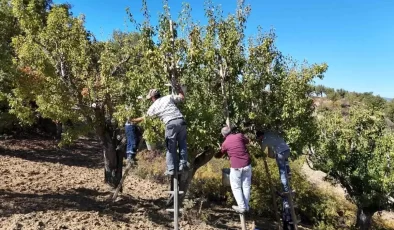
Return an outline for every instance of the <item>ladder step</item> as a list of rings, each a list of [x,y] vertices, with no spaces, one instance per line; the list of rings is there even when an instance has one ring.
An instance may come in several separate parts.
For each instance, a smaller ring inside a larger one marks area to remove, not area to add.
[[[174,191],[167,191],[165,192],[173,195],[175,194]],[[178,191],[178,194],[184,194],[184,192],[182,191]]]
[[[296,190],[294,190],[290,192],[285,192],[281,193],[282,197],[284,195],[289,195],[291,193],[294,195],[296,192]]]
[[[170,212],[174,212],[174,209],[166,209],[166,211]],[[179,212],[183,212],[183,209],[179,209]]]

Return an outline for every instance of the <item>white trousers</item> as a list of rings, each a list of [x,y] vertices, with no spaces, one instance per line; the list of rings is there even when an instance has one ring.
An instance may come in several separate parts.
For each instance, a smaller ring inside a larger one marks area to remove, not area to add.
[[[249,211],[249,204],[251,185],[252,168],[250,164],[248,166],[241,168],[231,168],[230,171],[230,183],[232,191],[239,208],[242,209]]]

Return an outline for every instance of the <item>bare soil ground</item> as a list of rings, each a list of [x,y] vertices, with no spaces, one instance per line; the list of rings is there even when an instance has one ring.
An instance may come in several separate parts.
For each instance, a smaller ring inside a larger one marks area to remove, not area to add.
[[[56,141],[40,138],[32,138],[28,139],[22,139],[0,140],[0,229],[121,229],[172,229],[172,216],[165,211],[164,202],[165,204],[167,186],[150,181],[140,179],[131,172],[125,182],[123,192],[115,203],[111,204],[107,200],[113,195],[111,189],[102,182],[104,176],[102,155],[97,141],[89,139],[82,139],[73,146],[65,149],[58,148]],[[238,216],[226,207],[207,205],[205,220],[182,218],[180,225],[181,229],[199,229],[203,230],[212,229],[240,229]],[[255,223],[248,219],[248,229],[252,229],[253,224],[260,229],[275,229],[275,224],[262,217],[254,217]]]

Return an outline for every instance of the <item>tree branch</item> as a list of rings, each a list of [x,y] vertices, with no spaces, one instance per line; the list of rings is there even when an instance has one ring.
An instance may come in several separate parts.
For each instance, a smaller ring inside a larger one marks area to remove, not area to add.
[[[127,55],[124,59],[117,64],[111,73],[110,76],[114,76],[121,66],[129,60],[131,56],[129,55]]]

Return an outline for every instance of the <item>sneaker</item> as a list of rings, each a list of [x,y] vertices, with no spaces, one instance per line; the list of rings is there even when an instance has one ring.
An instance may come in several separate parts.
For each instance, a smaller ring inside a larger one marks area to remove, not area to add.
[[[236,212],[241,214],[245,213],[245,209],[240,208],[237,206],[232,206],[233,210],[237,211]]]
[[[127,164],[131,163],[132,159],[131,156],[128,156],[126,160],[126,164]]]
[[[185,163],[180,164],[179,171],[180,173],[185,172],[187,172],[189,169],[188,163],[187,162]]]
[[[135,162],[137,162],[138,161],[136,157],[136,154],[132,154],[131,157],[131,159]]]
[[[173,176],[174,174],[174,170],[173,169],[169,170],[167,169],[165,173],[165,175],[169,176]]]

